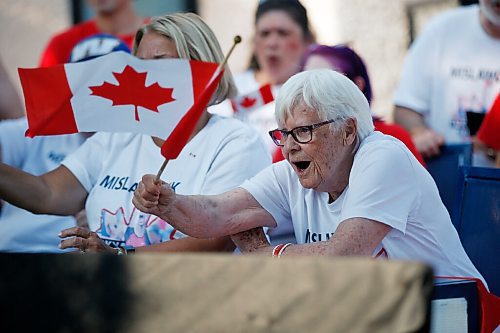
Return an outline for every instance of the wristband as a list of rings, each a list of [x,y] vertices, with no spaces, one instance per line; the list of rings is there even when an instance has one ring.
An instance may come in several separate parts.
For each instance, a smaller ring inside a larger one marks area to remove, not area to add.
[[[272,253],[272,257],[282,258],[281,257],[281,256],[285,250],[288,246],[292,245],[292,243],[285,243],[287,244],[282,244],[276,245],[273,249]]]

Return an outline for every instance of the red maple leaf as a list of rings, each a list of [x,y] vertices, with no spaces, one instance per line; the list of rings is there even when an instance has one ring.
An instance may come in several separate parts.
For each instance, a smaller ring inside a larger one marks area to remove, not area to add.
[[[157,82],[147,87],[145,85],[147,72],[138,72],[128,64],[121,73],[112,72],[119,84],[115,85],[105,81],[102,85],[89,87],[92,91],[91,95],[97,96],[112,100],[113,106],[118,105],[134,105],[135,109],[135,120],[140,121],[138,113],[138,105],[154,112],[159,112],[158,107],[163,104],[171,102],[175,100],[172,96],[173,88],[162,88]]]
[[[240,103],[241,106],[245,108],[247,108],[251,107],[256,103],[256,99],[254,98],[248,97],[250,96],[245,96],[241,102]]]

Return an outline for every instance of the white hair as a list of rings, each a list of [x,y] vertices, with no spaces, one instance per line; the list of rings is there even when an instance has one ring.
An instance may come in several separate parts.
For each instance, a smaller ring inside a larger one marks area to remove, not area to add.
[[[324,120],[337,119],[342,121],[332,123],[332,129],[338,129],[347,119],[354,118],[357,120],[357,133],[360,140],[362,140],[372,132],[374,128],[371,114],[368,102],[364,95],[352,81],[340,73],[327,69],[320,69],[316,70],[305,71],[294,75],[282,86],[276,100],[276,107],[275,116],[279,125],[283,126],[287,117],[292,115],[292,111],[300,105],[304,106],[317,112],[320,120]]]

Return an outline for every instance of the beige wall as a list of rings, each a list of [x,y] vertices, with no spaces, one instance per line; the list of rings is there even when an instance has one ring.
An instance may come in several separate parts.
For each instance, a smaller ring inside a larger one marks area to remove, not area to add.
[[[457,1],[452,0],[301,0],[308,9],[313,29],[316,31],[318,42],[327,44],[348,43],[365,58],[371,76],[374,93],[373,109],[377,114],[389,116],[392,108],[391,97],[397,81],[398,75],[409,40],[406,10],[408,4],[422,4],[415,12],[416,30],[420,29],[427,19],[442,10],[456,5]],[[8,71],[10,76],[18,88],[17,67],[36,67],[41,52],[50,35],[70,25],[70,2],[66,0],[1,0],[0,5],[0,59]],[[228,50],[235,35],[240,34],[243,38],[242,44],[236,48],[229,62],[234,74],[243,71],[250,57],[253,28],[253,16],[257,4],[257,0],[198,0],[200,14],[205,18],[216,33],[224,50]]]
[[[42,51],[51,34],[62,29],[70,24],[70,3],[66,0],[2,0],[0,3],[0,59],[7,70],[11,79],[19,90],[20,88],[19,80],[17,74],[17,67],[35,67],[38,63],[39,58]]]
[[[456,6],[457,1],[451,0],[301,0],[308,12],[312,27],[316,33],[318,43],[326,44],[347,43],[361,55],[367,64],[374,92],[374,101],[372,107],[376,113],[391,119],[392,104],[391,100],[394,89],[398,79],[399,73],[409,42],[408,22],[406,11],[408,4],[420,4],[415,11],[416,31],[431,17],[442,10]],[[253,17],[258,1],[240,0],[206,0],[200,1],[200,13],[215,31],[225,51],[229,48],[234,35],[239,34],[243,37],[244,43],[236,49],[229,62],[234,73],[244,70],[251,53],[251,42],[253,27]]]

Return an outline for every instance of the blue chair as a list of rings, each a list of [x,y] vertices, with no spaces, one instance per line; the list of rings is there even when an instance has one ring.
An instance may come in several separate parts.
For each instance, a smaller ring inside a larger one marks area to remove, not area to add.
[[[469,142],[465,144],[450,144],[441,147],[441,154],[437,157],[426,160],[427,169],[436,183],[442,200],[450,215],[453,215],[452,212],[454,205],[458,183],[459,171],[460,166],[472,166],[472,146]]]
[[[458,172],[462,180],[458,186],[453,218],[463,245],[469,257],[488,283],[490,292],[500,297],[500,169],[472,167],[461,167]]]

